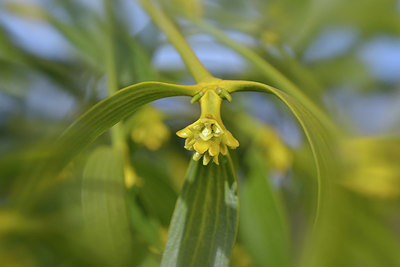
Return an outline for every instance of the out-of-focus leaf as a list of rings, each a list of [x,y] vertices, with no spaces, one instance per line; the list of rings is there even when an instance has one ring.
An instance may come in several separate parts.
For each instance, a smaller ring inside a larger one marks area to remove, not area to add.
[[[159,267],[159,264],[155,259],[151,257],[148,257],[144,259],[138,266],[139,267]]]
[[[137,194],[147,213],[156,218],[165,226],[169,225],[177,197],[178,197],[172,186],[168,181],[168,176],[165,172],[165,169],[154,166],[154,163],[150,163],[136,158],[134,164],[137,172],[142,179],[139,183],[137,190]]]
[[[93,67],[102,69],[102,50],[103,41],[101,42],[99,31],[90,28],[85,24],[68,24],[61,19],[55,16],[40,5],[29,3],[7,3],[6,7],[9,11],[22,17],[46,22],[53,26],[75,47],[82,57],[88,61]],[[94,12],[88,12],[84,14],[88,17],[91,16],[91,22],[95,22],[98,23],[98,18],[97,20]],[[72,17],[77,15],[79,13],[71,13]],[[76,18],[71,20],[75,23]],[[71,9],[69,12],[73,12]],[[96,43],[96,45],[92,44]]]
[[[239,232],[242,242],[252,256],[257,266],[290,266],[291,259],[290,254],[290,242],[288,224],[284,209],[279,194],[271,185],[267,175],[268,171],[264,163],[263,157],[256,149],[252,148],[246,153],[246,161],[249,167],[249,171],[240,189],[240,194],[241,202]]]
[[[21,3],[13,2],[15,3],[8,2],[4,4],[4,6],[8,11],[21,16],[28,19],[43,21],[43,20],[47,20],[49,15],[46,10],[41,7],[41,6],[29,3]]]
[[[120,81],[124,84],[137,83],[156,79],[156,74],[154,69],[151,63],[151,55],[149,51],[139,42],[132,37],[131,38],[125,37],[127,38],[123,40],[127,43],[118,42],[118,63],[120,74]],[[130,54],[132,56],[127,58],[126,54]],[[123,49],[119,48],[124,45]]]
[[[352,56],[347,53],[341,57],[337,57],[328,61],[323,61],[313,64],[312,69],[313,74],[317,76],[325,84],[339,84],[350,83],[357,88],[364,89],[372,88],[375,82],[373,78],[363,62],[358,58],[356,56]],[[333,72],[336,75],[332,75]]]
[[[364,198],[355,195],[351,192],[335,186],[331,201],[327,207],[321,229],[319,229],[317,238],[312,243],[312,253],[303,255],[302,266],[308,267],[313,266],[317,267],[322,265],[328,267],[342,266],[346,267],[359,266],[369,266],[373,267],[388,266],[400,266],[400,258],[397,252],[400,250],[400,243],[397,236],[393,234],[393,231],[390,223],[381,217],[380,213],[373,209],[371,204]]]
[[[171,3],[170,4],[169,6],[172,12],[177,12],[193,18],[198,18],[202,17],[204,11],[203,10],[203,0],[169,0],[167,1]]]
[[[0,59],[5,61],[9,61],[18,62],[18,63],[23,62],[23,57],[21,52],[13,43],[6,29],[1,25],[0,26]]]
[[[205,166],[200,162],[191,161],[183,190],[176,206],[170,227],[168,241],[163,256],[161,265],[170,267],[175,266],[189,267],[196,266],[227,266],[235,240],[237,229],[238,211],[237,184],[233,168],[230,157],[220,156],[220,165],[212,164]]]
[[[83,91],[78,88],[75,78],[78,71],[72,68],[71,64],[69,63],[58,62],[43,58],[21,48],[17,42],[13,40],[11,33],[4,27],[0,24],[0,59],[3,70],[0,74],[2,81],[0,85],[0,90],[14,96],[21,97],[25,95],[29,88],[29,84],[31,77],[26,73],[27,69],[35,71],[32,74],[39,72],[45,75],[46,77],[55,82],[63,89],[67,89],[71,92],[80,97],[83,95]]]
[[[161,252],[162,246],[162,242],[160,237],[160,233],[161,225],[157,220],[151,219],[145,215],[142,209],[137,202],[136,193],[130,192],[129,200],[128,205],[129,215],[133,229],[137,231],[138,235],[139,235],[153,248]]]
[[[229,3],[230,8],[226,8],[226,4],[217,5],[213,5],[211,10],[206,10],[216,22],[231,29],[243,31],[256,36],[267,28],[275,32],[287,43],[295,50],[296,54],[302,55],[305,50],[314,39],[317,34],[333,25],[350,25],[358,28],[362,35],[372,35],[383,31],[388,33],[397,34],[400,30],[399,18],[396,6],[398,1],[394,0],[377,1],[373,0],[355,0],[350,2],[343,0],[317,0],[305,1],[283,0],[273,0],[269,1],[252,1],[252,5],[248,5],[252,12],[252,21],[246,20],[246,17],[239,19],[231,16],[233,4]],[[245,9],[242,7],[236,7],[236,9]]]
[[[85,225],[85,232],[88,235],[89,243],[95,254],[107,266],[128,266],[132,260],[133,242],[132,235],[129,224],[126,201],[126,194],[124,184],[123,160],[119,153],[108,147],[99,147],[90,156],[84,170],[82,189],[82,206]]]

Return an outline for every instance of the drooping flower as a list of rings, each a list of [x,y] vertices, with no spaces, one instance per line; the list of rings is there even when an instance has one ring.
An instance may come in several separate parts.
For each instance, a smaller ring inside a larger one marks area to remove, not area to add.
[[[194,150],[193,158],[196,162],[203,156],[203,165],[207,165],[213,158],[213,163],[219,164],[218,158],[219,154],[226,155],[227,153],[227,148],[235,149],[239,146],[238,142],[226,128],[222,125],[211,115],[209,118],[201,118],[192,124],[177,132],[178,137],[186,138],[185,147],[188,150]]]

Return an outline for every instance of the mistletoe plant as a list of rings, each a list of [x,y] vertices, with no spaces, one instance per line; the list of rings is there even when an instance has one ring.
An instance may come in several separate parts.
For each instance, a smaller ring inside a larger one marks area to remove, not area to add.
[[[107,76],[110,96],[94,106],[67,129],[54,147],[58,158],[51,158],[45,165],[37,167],[36,173],[46,173],[50,176],[56,174],[66,166],[71,159],[111,127],[113,146],[116,150],[100,150],[91,157],[85,170],[86,174],[94,172],[106,182],[108,174],[134,184],[135,174],[127,158],[127,147],[124,143],[119,122],[131,115],[142,106],[158,99],[177,96],[191,96],[191,103],[199,103],[201,108],[200,118],[177,133],[178,137],[186,138],[184,147],[194,153],[188,169],[184,186],[177,202],[168,233],[168,239],[163,253],[161,266],[228,266],[229,260],[236,238],[238,226],[238,187],[233,164],[228,151],[239,147],[239,142],[225,126],[221,114],[221,103],[225,100],[232,101],[231,94],[239,92],[250,91],[274,95],[288,107],[300,124],[310,145],[316,166],[317,184],[314,218],[314,226],[318,225],[323,203],[323,196],[327,195],[327,184],[335,174],[336,168],[332,154],[333,138],[331,134],[338,135],[338,131],[325,115],[294,85],[289,82],[270,65],[238,45],[232,47],[239,51],[263,71],[282,85],[282,91],[261,83],[250,81],[223,80],[213,77],[200,62],[177,28],[158,6],[148,0],[140,0],[141,5],[179,53],[195,81],[195,85],[181,85],[156,82],[143,82],[118,90],[113,54],[112,26],[107,27]],[[84,193],[83,198],[83,208],[87,211],[85,217],[94,236],[100,232],[106,232],[110,244],[105,246],[115,254],[114,266],[122,266],[129,265],[129,254],[133,246],[129,236],[126,203],[101,194]],[[111,175],[103,166],[122,158],[123,166],[120,173]],[[201,26],[223,42],[227,40],[225,35],[203,23]],[[34,180],[26,182],[26,188],[32,191]],[[116,187],[123,194],[125,186]],[[285,259],[283,265],[288,265],[291,260]],[[99,226],[105,221],[110,222],[105,226]],[[314,232],[317,228],[311,226],[310,231]],[[112,1],[104,1],[110,6]],[[305,252],[313,253],[305,248]]]

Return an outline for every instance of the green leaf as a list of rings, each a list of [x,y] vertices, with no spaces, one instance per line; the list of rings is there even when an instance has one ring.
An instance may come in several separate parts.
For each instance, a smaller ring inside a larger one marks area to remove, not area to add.
[[[29,204],[30,194],[41,186],[37,184],[37,179],[41,179],[45,184],[43,177],[51,178],[70,162],[74,156],[80,152],[102,134],[107,130],[123,119],[132,114],[140,107],[150,102],[163,98],[175,96],[192,96],[197,89],[197,86],[185,86],[169,84],[157,82],[144,82],[127,87],[108,97],[94,106],[84,114],[64,132],[62,136],[54,144],[48,154],[47,158],[41,162],[31,171],[32,176],[25,179],[21,189],[18,194],[19,201],[25,201]]]
[[[198,86],[184,86],[155,82],[145,82],[130,86],[119,91],[113,95],[105,99],[93,107],[68,128],[59,141],[60,145],[69,149],[66,151],[74,154],[92,142],[99,136],[118,122],[130,115],[143,105],[158,99],[174,96],[184,95],[191,96]]]
[[[171,223],[167,244],[163,256],[161,266],[169,267],[174,266],[190,267],[197,266],[201,267],[214,266],[227,266],[235,240],[237,231],[238,209],[237,184],[232,164],[230,157],[220,156],[220,165],[212,164],[205,166],[199,161],[191,161],[185,183],[181,194],[177,202]]]
[[[162,250],[162,243],[160,235],[160,231],[161,225],[157,220],[150,218],[146,215],[142,208],[139,204],[137,200],[136,195],[132,190],[129,195],[128,204],[129,216],[131,220],[132,228],[137,231],[137,232],[146,243],[150,246],[160,251]]]
[[[121,155],[110,147],[98,147],[91,155],[88,160],[84,170],[82,188],[82,207],[85,225],[85,232],[87,235],[90,247],[106,266],[127,266],[131,259],[131,254],[133,246],[132,234],[130,230],[129,221],[127,214],[126,195],[124,184],[123,161]]]
[[[316,205],[315,209],[314,222],[318,222],[319,213],[321,212],[322,198],[328,193],[329,183],[331,181],[336,177],[338,169],[338,164],[335,159],[337,159],[334,148],[336,142],[335,139],[339,137],[336,132],[333,133],[328,131],[317,117],[305,106],[301,102],[289,95],[277,89],[261,83],[244,81],[224,81],[221,85],[222,88],[226,88],[229,92],[246,91],[262,92],[275,95],[289,108],[298,121],[305,134],[310,146],[316,166],[317,186],[315,200],[316,198]]]
[[[168,7],[171,9],[168,11],[178,12],[176,13],[181,14],[194,18],[200,18],[203,16],[204,10],[203,4],[203,0],[170,0],[171,3]]]
[[[272,187],[267,175],[268,169],[263,158],[257,150],[253,147],[248,150],[246,157],[246,162],[249,168],[246,178],[240,188],[240,194],[241,202],[239,232],[240,238],[243,244],[252,256],[257,266],[277,266],[281,267],[290,266],[290,248],[289,227],[282,201],[276,189]]]
[[[339,186],[332,189],[336,191],[333,193],[331,202],[324,217],[323,224],[311,246],[312,252],[304,255],[301,266],[310,267],[317,267],[322,265],[327,267],[342,266],[348,267],[357,266],[400,266],[400,259],[398,252],[400,249],[400,243],[398,237],[393,230],[394,223],[386,218],[385,209],[389,208],[398,211],[397,204],[391,207],[390,202],[378,203],[379,202],[366,200],[363,196],[357,195],[350,191],[344,190]]]

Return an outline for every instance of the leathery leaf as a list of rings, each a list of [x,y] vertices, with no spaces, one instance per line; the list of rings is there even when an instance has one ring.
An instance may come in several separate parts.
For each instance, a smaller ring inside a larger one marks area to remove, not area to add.
[[[186,86],[155,82],[142,82],[122,89],[98,103],[86,112],[72,124],[54,144],[50,148],[44,159],[39,162],[29,172],[32,174],[23,182],[18,198],[20,203],[29,203],[33,193],[40,194],[38,190],[41,186],[38,182],[41,178],[43,185],[46,179],[51,179],[54,175],[60,171],[77,155],[97,138],[120,121],[132,114],[139,108],[144,105],[156,100],[168,97],[179,96],[192,96],[197,89],[197,86]]]
[[[169,236],[163,256],[161,266],[183,266],[188,267],[227,266],[236,237],[238,220],[238,206],[237,183],[231,160],[229,156],[220,156],[220,165],[210,164],[205,166],[199,161],[191,161],[184,186],[175,208],[169,231]]]
[[[315,200],[314,226],[318,221],[319,217],[322,210],[322,206],[328,197],[330,184],[329,183],[336,178],[339,170],[336,160],[335,150],[336,142],[342,136],[337,132],[332,132],[328,130],[317,116],[309,110],[308,107],[295,98],[287,94],[280,90],[264,84],[256,82],[244,81],[224,81],[220,87],[227,88],[230,93],[241,91],[249,91],[266,93],[275,95],[277,97],[287,106],[299,123],[311,148],[316,167],[316,178],[317,176],[315,195],[316,202]]]

